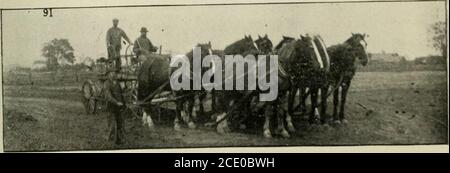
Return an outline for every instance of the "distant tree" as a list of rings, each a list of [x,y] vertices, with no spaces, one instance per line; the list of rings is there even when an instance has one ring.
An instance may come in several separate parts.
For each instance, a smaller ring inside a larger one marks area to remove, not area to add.
[[[436,50],[440,52],[443,57],[447,57],[446,46],[446,26],[445,22],[441,21],[439,22],[437,22],[432,25],[429,32],[431,33],[430,42],[432,47]]]
[[[15,71],[20,72],[30,72],[31,70],[31,68],[27,67],[23,67],[19,66],[15,68]]]
[[[402,64],[406,64],[408,62],[405,57],[400,57],[399,63]]]
[[[87,56],[79,59],[81,59],[81,64],[88,65],[88,66],[95,62],[91,57]]]
[[[33,62],[33,67],[32,67],[33,69],[31,70],[36,71],[46,71],[47,69],[46,64],[47,66],[47,61],[45,60],[37,60]]]
[[[43,60],[37,60],[32,63],[34,64],[47,64],[47,61]]]
[[[418,57],[414,59],[415,64],[425,64],[426,62],[426,57]]]
[[[49,42],[45,43],[44,47],[42,49],[42,55],[47,58],[46,64],[48,69],[51,70],[55,70],[60,66],[62,61],[65,61],[71,64],[75,63],[75,57],[73,52],[74,50],[67,39],[54,39]]]

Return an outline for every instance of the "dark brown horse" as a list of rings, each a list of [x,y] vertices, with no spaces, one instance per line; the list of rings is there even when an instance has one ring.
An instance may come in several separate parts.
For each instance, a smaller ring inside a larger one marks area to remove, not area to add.
[[[263,106],[265,119],[263,127],[263,133],[265,137],[272,137],[271,122],[272,117],[275,117],[278,126],[275,132],[280,134],[284,137],[290,137],[289,132],[285,129],[286,114],[280,105],[293,85],[292,79],[298,75],[298,68],[301,64],[303,59],[313,59],[316,55],[313,48],[313,42],[310,42],[311,38],[308,36],[297,40],[290,42],[279,48],[276,55],[278,55],[278,69],[272,69],[278,71],[278,95],[276,99],[271,101],[266,101]],[[250,107],[242,103],[248,102],[247,98],[252,98],[251,96],[257,94],[264,92],[264,91],[257,90],[255,91],[226,91],[220,92],[223,94],[220,102],[221,108],[216,110],[220,111],[218,117],[229,115],[226,112],[230,110],[239,109],[242,107]],[[239,50],[244,52],[243,56],[250,53],[260,53],[257,47],[251,48],[250,46],[252,43],[248,36],[242,40],[248,40],[244,43],[241,43],[241,46],[247,46],[247,49],[239,48]],[[217,128],[219,132],[224,127],[219,124]],[[272,67],[269,66],[267,72],[270,73]],[[239,46],[233,45],[234,48]],[[232,53],[240,53],[236,51]],[[227,123],[225,120],[223,123]]]
[[[364,66],[368,64],[368,57],[366,49],[367,45],[365,39],[366,35],[357,33],[358,34],[352,34],[352,36],[343,43],[329,47],[327,50],[329,52],[331,60],[330,72],[329,76],[330,82],[331,87],[341,87],[341,92],[340,90],[341,97],[339,101],[339,89],[335,89],[333,93],[333,105],[334,103],[333,116],[334,122],[338,124],[343,123],[347,123],[344,112],[347,95],[351,82],[356,71],[357,65],[357,59],[359,59],[361,64]],[[339,113],[338,110],[338,106],[340,106]]]
[[[239,116],[235,116],[235,125],[239,124],[239,129],[246,129],[247,125],[252,122],[248,121],[250,117],[255,114],[259,114],[258,109],[255,105],[257,105],[258,100],[257,95],[256,97],[257,92],[252,93],[248,91],[246,92],[231,92],[230,100],[233,102],[239,102],[243,104],[238,105],[238,110],[236,111]],[[263,36],[258,35],[257,39],[253,41],[250,36],[244,38],[245,42],[241,44],[248,46],[248,50],[241,53],[244,57],[249,54],[254,55],[256,59],[258,58],[256,53],[269,56],[273,51],[273,42],[269,39],[267,33]],[[229,49],[234,45],[239,45],[239,42],[237,42],[227,47]],[[245,101],[241,99],[247,94],[249,94]],[[243,70],[248,71],[248,66],[245,66]],[[253,46],[250,46],[251,40],[253,43]],[[249,76],[245,75],[243,77],[244,79]],[[247,86],[246,80],[243,85]],[[232,52],[234,51],[230,51],[230,53]]]
[[[288,102],[288,107],[287,124],[289,131],[293,132],[295,129],[292,122],[291,116],[294,111],[293,103],[298,90],[300,91],[299,95],[300,99],[300,106],[305,109],[306,88],[308,88],[311,96],[311,106],[312,110],[309,119],[312,124],[317,121],[319,116],[323,122],[325,118],[326,101],[321,103],[321,113],[317,110],[318,106],[318,94],[320,90],[323,93],[327,93],[327,89],[328,85],[327,75],[329,71],[330,61],[328,55],[326,51],[326,47],[319,35],[310,36],[306,36],[301,36],[301,39],[309,42],[311,46],[307,50],[314,53],[314,56],[308,56],[298,57],[298,66],[295,67],[291,73],[295,73],[296,74],[293,80],[293,85],[294,85],[289,93]],[[283,39],[277,47],[282,48],[288,43],[293,41],[293,37],[283,37]],[[322,94],[322,99],[326,99],[326,94]]]
[[[316,123],[320,119],[321,123],[326,123],[326,109],[327,105],[326,101],[322,101],[320,105],[320,114],[318,110],[319,105],[318,98],[319,92],[325,94],[321,94],[321,100],[326,100],[327,96],[328,86],[328,74],[330,67],[330,59],[326,50],[326,47],[322,39],[319,35],[314,35],[307,41],[311,42],[312,47],[308,48],[315,53],[315,58],[307,59],[302,59],[297,71],[298,74],[296,78],[294,78],[294,83],[295,87],[293,87],[289,95],[288,102],[288,113],[289,111],[288,119],[290,119],[290,115],[294,114],[294,108],[293,106],[295,97],[297,93],[297,90],[299,90],[299,99],[300,103],[299,106],[304,110],[306,110],[305,100],[307,96],[306,90],[308,87],[311,98],[311,111],[309,117],[309,123]],[[295,131],[294,126],[290,123],[288,123],[288,127],[290,131]]]
[[[149,103],[154,95],[152,93],[164,91],[171,91],[176,96],[187,96],[176,100],[176,114],[174,122],[174,130],[180,130],[180,120],[184,120],[190,128],[195,128],[195,124],[192,119],[190,108],[192,100],[189,100],[199,91],[193,90],[181,90],[173,91],[169,82],[173,72],[180,67],[170,67],[170,56],[166,56],[154,54],[150,54],[142,63],[138,73],[138,103],[142,104],[143,108],[143,123],[148,124],[150,128],[153,128],[153,119],[147,114],[151,111],[152,107]],[[211,44],[199,44],[196,46],[201,48],[201,58],[211,53],[210,52]],[[185,55],[190,62],[191,65],[193,61],[193,51],[191,51]],[[192,87],[192,81],[190,81],[191,89]],[[190,70],[192,73],[192,65]],[[190,79],[192,80],[192,75]]]
[[[250,98],[252,94],[252,91],[239,91],[235,90],[229,91],[221,90],[223,91],[215,91],[215,98],[214,102],[216,103],[215,108],[215,116],[214,118],[218,120],[223,118],[225,119],[222,123],[217,124],[217,132],[222,133],[229,131],[228,124],[228,118],[224,118],[225,113],[234,107],[240,111],[234,111],[233,115],[237,112],[238,115],[242,115],[245,117],[251,114],[250,105]],[[222,51],[216,49],[216,54],[221,55],[223,62],[225,62],[225,55],[241,55],[244,57],[250,54],[255,55],[259,53],[258,48],[256,44],[250,36],[244,36],[244,38],[234,42],[228,46]],[[231,116],[232,119],[240,118],[240,116]],[[226,63],[222,63],[222,69],[225,69],[225,64]],[[237,79],[234,73],[233,75],[233,79]],[[242,104],[235,104],[238,100]],[[246,65],[245,70],[249,69]],[[236,85],[234,82],[233,89]],[[245,99],[245,95],[249,95]],[[245,75],[243,78],[247,77]],[[225,74],[221,75],[224,76]]]
[[[186,103],[184,106],[186,107],[186,112],[189,116],[195,118],[193,119],[198,120],[200,117],[201,119],[204,114],[205,116],[204,105],[205,101],[207,97],[207,94],[210,94],[212,98],[211,110],[213,111],[215,108],[215,95],[214,90],[208,91],[203,88],[203,87],[199,90],[193,91],[189,91],[189,93],[191,93],[191,96],[187,98]],[[222,51],[217,50],[213,50],[212,47],[211,42],[206,43],[208,44],[198,44],[197,47],[201,48],[202,54],[200,61],[202,61],[205,56],[210,55],[217,55],[222,58]],[[214,65],[211,67],[201,67],[201,74],[203,77],[204,73],[214,67]],[[193,53],[192,51],[187,54],[187,55],[191,63],[192,65],[193,60]],[[194,67],[193,67],[191,64],[191,70],[192,72]]]
[[[229,54],[238,53],[242,53],[242,55],[246,55],[252,53],[261,52],[266,54],[272,51],[273,46],[267,35],[263,36],[258,36],[258,39],[253,42],[251,36],[245,36],[244,39],[239,40],[227,47],[223,50],[214,50],[209,42],[203,49],[208,48],[211,55],[216,55],[224,60],[226,51]],[[207,94],[211,94],[211,109],[213,113],[216,111],[216,101],[217,103],[216,94],[215,90],[208,91],[204,90],[200,90],[195,92],[197,93],[192,97],[188,98],[186,105],[187,109],[186,113],[190,115],[196,119],[200,116],[204,115],[204,104]],[[243,118],[240,118],[240,122],[244,122],[251,113],[250,106],[250,102],[244,102],[241,107],[240,111],[238,111]],[[228,102],[232,102],[238,99],[242,98],[245,93],[241,92],[232,94],[228,94],[227,99]],[[202,74],[211,68],[202,67]],[[224,67],[221,68],[224,69]]]
[[[295,38],[287,36],[282,36],[282,40],[275,46],[274,51],[275,53],[278,52],[279,49],[289,43],[296,40],[295,39]]]
[[[329,68],[329,62],[327,59],[327,55],[325,51],[326,47],[321,43],[320,36],[308,36],[310,35],[303,36],[301,35],[299,40],[293,39],[295,38],[283,36],[283,40],[276,46],[276,51],[280,56],[280,61],[284,57],[290,57],[290,59],[286,59],[286,63],[289,68],[286,68],[286,73],[290,74],[291,78],[291,85],[288,97],[288,112],[285,117],[288,130],[292,132],[295,131],[291,117],[294,97],[298,88],[301,92],[307,87],[311,88],[311,95],[317,96],[318,90],[321,86],[326,86],[326,75]],[[300,40],[303,45],[293,51],[292,45]],[[311,101],[313,102],[313,109],[317,108],[317,97],[311,97]],[[314,113],[311,117],[315,116]]]
[[[231,109],[236,109],[236,111],[233,111],[233,116],[227,119],[217,127],[217,131],[221,133],[229,131],[228,124],[228,119],[233,119],[233,125],[240,124],[242,129],[242,127],[247,119],[252,113],[250,102],[252,101],[253,96],[252,91],[246,90],[233,90],[231,91],[214,91],[216,97],[214,97],[213,102],[216,103],[215,112],[216,113],[213,118],[220,119],[223,114]],[[244,38],[234,42],[225,48],[223,51],[219,50],[213,50],[214,54],[220,56],[223,62],[225,62],[225,55],[240,55],[244,58],[248,55],[266,54],[272,51],[273,46],[267,35],[263,36],[264,37],[258,36],[257,40],[253,41],[252,36],[244,36]],[[241,78],[245,79],[249,76],[247,74],[237,77],[236,74],[233,74],[232,79]],[[248,71],[248,63],[247,66],[244,66],[244,71]],[[248,83],[244,82],[245,89],[248,87]],[[225,69],[225,64],[226,63],[222,63],[222,69]],[[232,88],[236,88],[236,83],[234,83]],[[241,104],[237,104],[238,101]],[[223,77],[225,74],[222,74]]]

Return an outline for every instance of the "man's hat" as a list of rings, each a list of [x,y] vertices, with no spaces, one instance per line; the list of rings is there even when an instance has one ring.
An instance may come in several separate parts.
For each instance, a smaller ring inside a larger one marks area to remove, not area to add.
[[[142,27],[140,31],[141,32],[148,32],[147,28],[146,27]]]

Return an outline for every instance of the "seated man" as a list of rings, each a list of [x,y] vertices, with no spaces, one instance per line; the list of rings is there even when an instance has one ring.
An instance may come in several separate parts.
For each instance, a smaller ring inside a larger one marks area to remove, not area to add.
[[[149,39],[147,37],[147,32],[148,32],[147,28],[143,27],[142,27],[140,31],[141,32],[141,36],[137,38],[134,44],[133,52],[134,52],[139,60],[142,61],[146,55],[150,54],[150,53],[158,51],[157,50],[157,48],[153,46],[153,45]]]

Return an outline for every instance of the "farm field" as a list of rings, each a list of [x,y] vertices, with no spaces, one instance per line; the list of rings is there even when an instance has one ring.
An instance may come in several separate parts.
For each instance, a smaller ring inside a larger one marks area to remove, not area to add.
[[[297,131],[287,139],[275,136],[271,139],[263,138],[261,118],[256,118],[256,127],[245,130],[235,130],[226,134],[217,134],[214,129],[210,129],[199,124],[197,129],[185,129],[179,133],[172,129],[172,122],[173,114],[169,111],[163,112],[155,130],[150,130],[142,125],[139,117],[127,116],[126,123],[126,144],[119,146],[107,141],[106,112],[101,112],[95,115],[87,115],[81,102],[81,86],[83,78],[77,83],[69,82],[56,85],[46,84],[47,85],[3,84],[3,121],[4,151],[48,151],[71,150],[101,150],[125,148],[129,149],[152,148],[233,146],[262,146],[361,145],[406,144],[438,144],[448,143],[448,108],[447,76],[445,71],[416,71],[412,72],[358,72],[354,79],[348,96],[346,108],[349,124],[337,126],[310,126],[302,116],[295,119]],[[358,103],[364,104],[375,112],[368,114]],[[332,103],[329,97],[328,115],[332,113]]]

